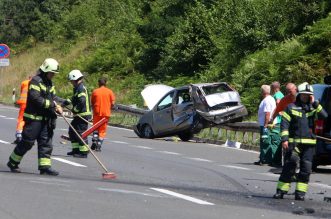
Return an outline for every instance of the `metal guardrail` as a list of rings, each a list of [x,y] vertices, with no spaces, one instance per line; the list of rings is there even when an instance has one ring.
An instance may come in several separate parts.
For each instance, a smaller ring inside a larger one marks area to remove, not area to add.
[[[259,150],[259,132],[260,134],[259,126],[257,122],[237,122],[235,123],[228,123],[216,126],[203,130],[201,134],[196,135],[193,139],[197,141],[202,142],[217,144],[223,144],[230,141],[235,142],[241,142],[241,148],[255,150]],[[139,117],[148,112],[148,110],[130,106],[120,104],[116,104],[112,110],[116,113],[124,114],[122,121],[125,121],[128,116],[132,117],[136,117],[134,121],[138,121]],[[110,125],[120,126],[128,128],[132,128],[132,125],[124,125],[120,123],[113,123],[111,118]]]

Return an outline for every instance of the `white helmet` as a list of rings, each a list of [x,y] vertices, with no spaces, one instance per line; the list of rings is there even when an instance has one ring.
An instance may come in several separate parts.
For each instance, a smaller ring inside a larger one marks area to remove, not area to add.
[[[313,95],[313,87],[306,82],[303,83],[298,86],[298,94],[306,94]]]
[[[82,76],[83,78],[83,75],[80,70],[73,70],[69,73],[68,78],[70,81],[74,81],[80,79]]]
[[[46,72],[59,73],[59,65],[57,61],[55,59],[51,58],[47,58],[40,67],[40,70],[46,73]]]

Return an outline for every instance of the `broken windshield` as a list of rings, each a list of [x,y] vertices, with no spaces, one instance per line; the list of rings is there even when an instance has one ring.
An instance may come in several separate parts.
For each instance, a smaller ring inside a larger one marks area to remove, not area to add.
[[[202,87],[203,92],[204,90],[205,95],[209,95],[213,94],[226,92],[228,91],[232,91],[232,89],[228,86],[225,84],[218,84],[214,85],[211,85]]]

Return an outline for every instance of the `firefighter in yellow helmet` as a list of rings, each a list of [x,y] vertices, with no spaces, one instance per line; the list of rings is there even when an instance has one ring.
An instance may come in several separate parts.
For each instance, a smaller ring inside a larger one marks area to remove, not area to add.
[[[316,139],[314,133],[314,120],[316,117],[325,118],[328,116],[327,114],[318,101],[314,101],[313,92],[313,87],[306,82],[298,85],[298,93],[295,102],[288,105],[282,116],[281,128],[282,148],[286,151],[285,158],[285,163],[277,185],[277,192],[273,197],[276,199],[282,199],[283,197],[290,189],[291,178],[294,176],[296,168],[298,162],[300,162],[300,171],[297,178],[295,193],[295,199],[302,201],[305,199],[305,195],[308,189],[308,183],[312,168],[312,162],[316,144]]]
[[[39,68],[37,74],[30,80],[27,97],[27,104],[24,113],[24,119],[25,123],[22,134],[22,140],[19,142],[10,156],[7,165],[12,172],[20,173],[19,165],[24,155],[31,149],[36,139],[38,143],[38,169],[40,170],[40,174],[44,175],[58,175],[58,172],[51,168],[51,155],[53,148],[52,143],[52,139],[55,127],[56,118],[57,118],[56,112],[62,113],[62,106],[56,105],[54,101],[61,102],[65,100],[56,96],[55,87],[53,86],[52,79],[54,75],[59,73],[59,64],[55,59],[47,58]]]

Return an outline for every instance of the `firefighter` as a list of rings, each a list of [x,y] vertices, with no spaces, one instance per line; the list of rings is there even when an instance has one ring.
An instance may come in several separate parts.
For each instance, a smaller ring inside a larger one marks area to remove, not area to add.
[[[74,114],[74,118],[71,123],[74,128],[80,135],[88,129],[88,122],[91,118],[91,110],[89,96],[86,88],[83,83],[83,74],[78,70],[73,70],[69,73],[68,78],[73,86],[73,95],[70,101],[73,107],[72,111]],[[72,147],[72,151],[67,153],[67,155],[71,155],[78,158],[87,158],[88,148],[85,144],[88,144],[87,136],[84,140],[84,142],[82,142],[70,126],[69,131],[69,136],[71,141]],[[83,118],[87,121],[85,121],[79,117]]]
[[[107,79],[103,77],[98,80],[98,82],[99,88],[93,90],[91,100],[93,108],[93,124],[95,124],[101,120],[101,119],[106,118],[108,122],[111,115],[111,109],[113,105],[114,107],[115,101],[115,96],[112,90],[106,87]],[[91,149],[97,151],[101,151],[101,147],[107,131],[107,123],[104,123],[98,130],[93,133],[92,144]]]
[[[312,161],[316,143],[316,139],[313,131],[314,120],[316,117],[325,118],[328,116],[327,114],[318,101],[314,101],[313,94],[313,87],[306,82],[298,86],[298,94],[295,102],[288,105],[282,116],[281,128],[282,148],[286,151],[285,158],[285,163],[277,185],[277,192],[273,197],[276,199],[282,199],[284,195],[288,192],[290,188],[291,178],[294,176],[296,168],[298,162],[300,162],[300,171],[297,178],[295,193],[295,200],[304,201],[306,192],[307,192],[309,179],[312,167]]]
[[[24,126],[24,122],[23,117],[26,106],[28,92],[28,88],[31,77],[30,77],[22,82],[21,81],[20,97],[16,102],[20,107],[20,108],[17,120],[16,133],[16,140],[12,143],[16,144],[19,143],[22,139],[22,131]]]
[[[55,112],[62,113],[62,106],[54,104],[54,101],[61,102],[62,99],[56,97],[55,87],[53,86],[52,79],[55,74],[59,73],[59,64],[55,59],[47,58],[40,67],[36,75],[30,80],[28,91],[26,108],[24,114],[24,119],[25,123],[22,134],[22,141],[19,142],[10,156],[7,165],[12,172],[20,173],[19,165],[25,153],[31,149],[36,139],[38,143],[38,169],[40,170],[40,174],[51,175],[58,175],[59,173],[51,168],[52,139],[55,127],[56,120],[57,116]]]

